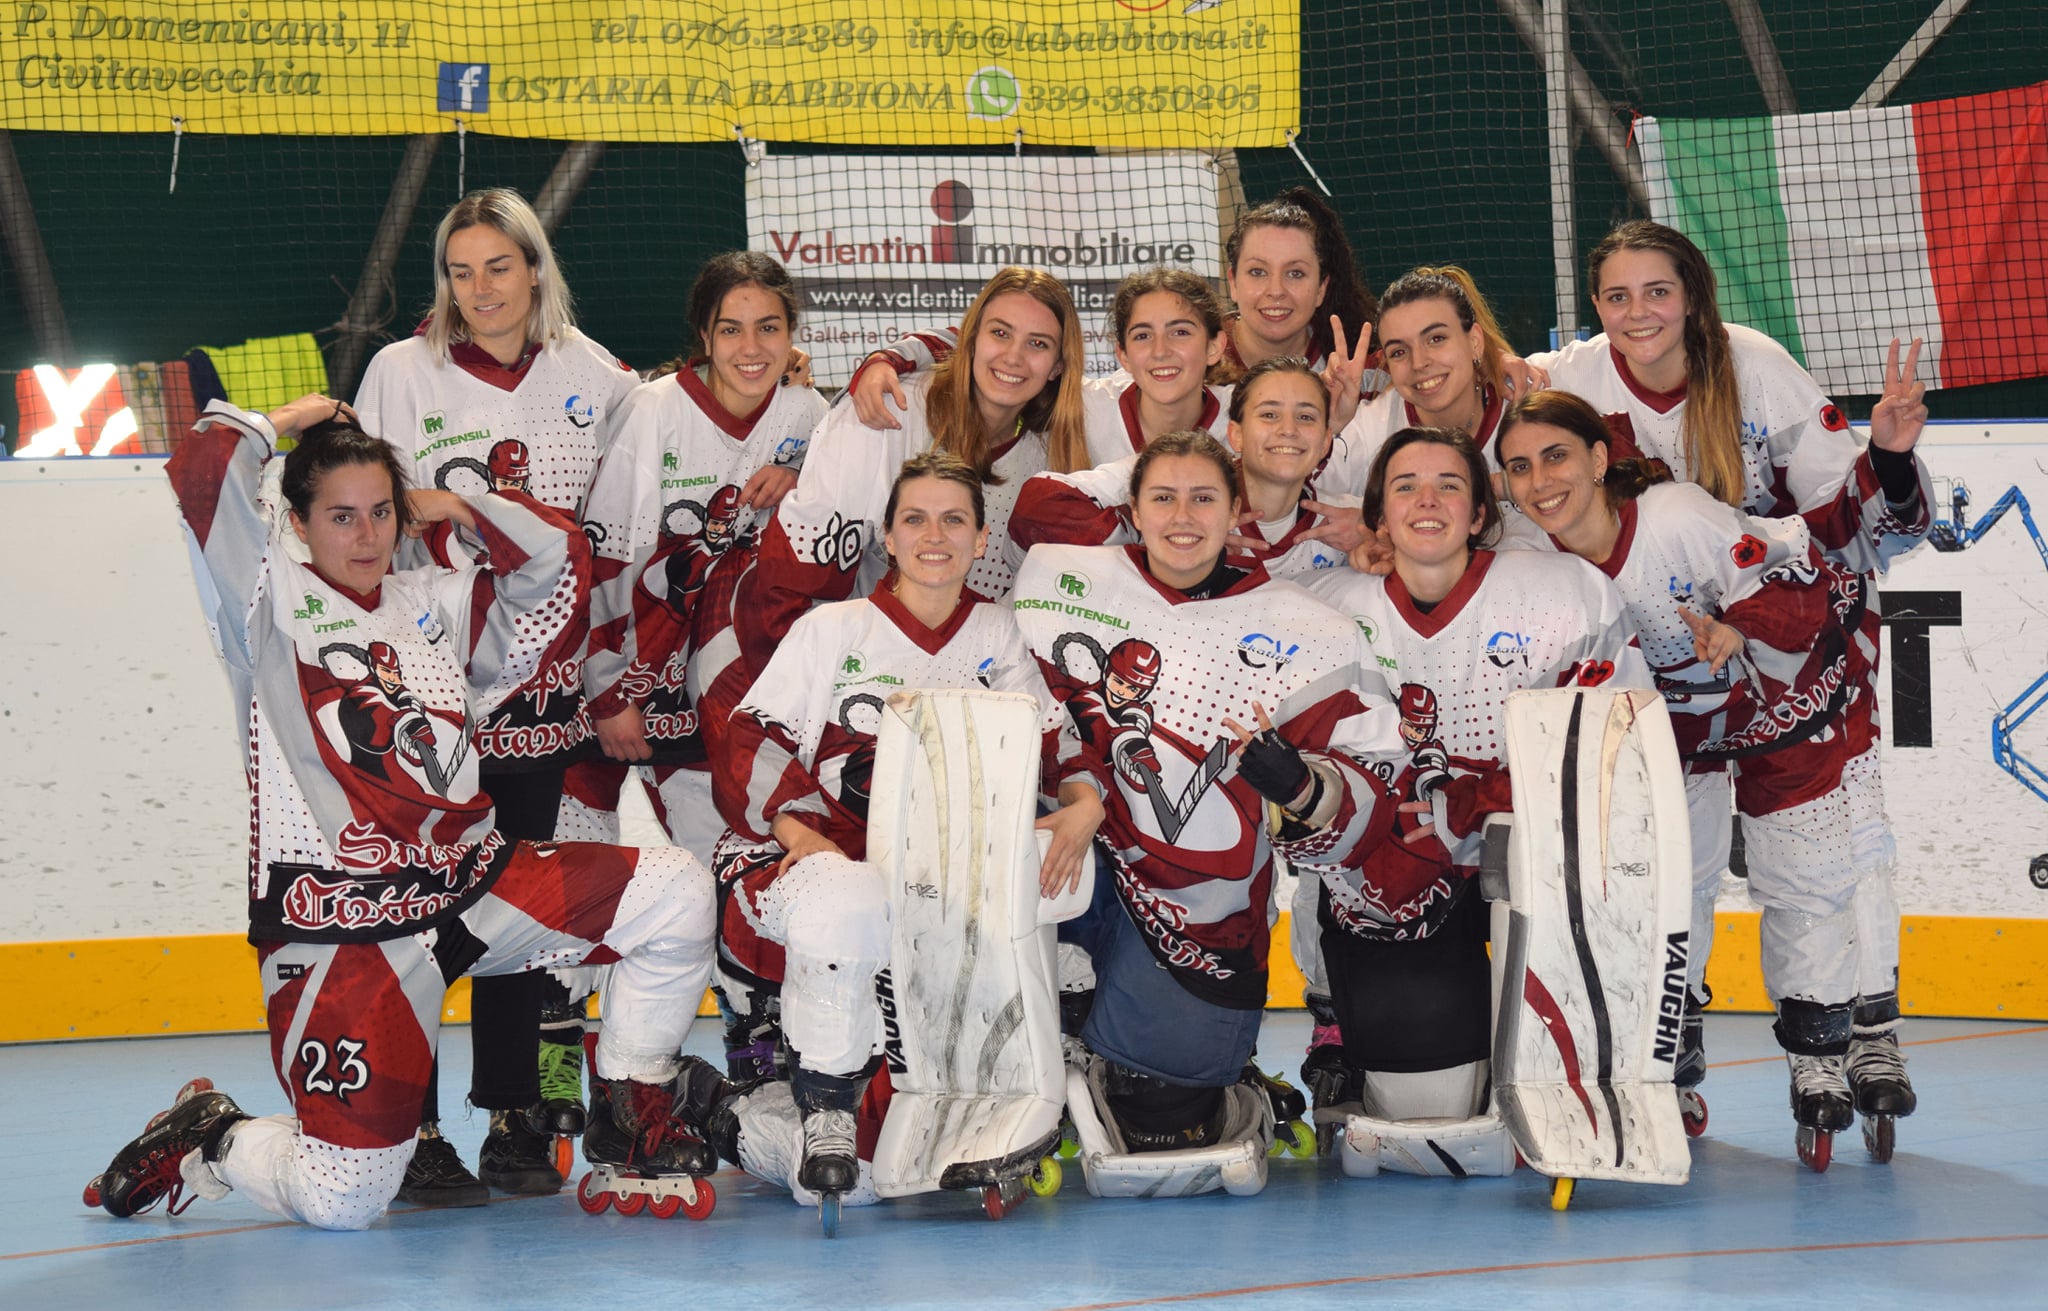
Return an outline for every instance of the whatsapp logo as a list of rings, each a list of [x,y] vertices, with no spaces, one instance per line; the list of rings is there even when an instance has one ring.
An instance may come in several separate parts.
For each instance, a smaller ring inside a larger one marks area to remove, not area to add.
[[[987,120],[1000,120],[1014,115],[1021,101],[1021,91],[1017,79],[1005,67],[989,65],[976,70],[967,81],[965,95],[969,117]]]

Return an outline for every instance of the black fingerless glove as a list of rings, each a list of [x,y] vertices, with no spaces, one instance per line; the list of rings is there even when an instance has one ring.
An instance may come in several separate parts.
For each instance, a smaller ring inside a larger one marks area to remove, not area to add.
[[[1263,797],[1279,806],[1286,807],[1302,794],[1310,783],[1311,771],[1299,751],[1271,729],[1252,737],[1241,750],[1237,773]]]

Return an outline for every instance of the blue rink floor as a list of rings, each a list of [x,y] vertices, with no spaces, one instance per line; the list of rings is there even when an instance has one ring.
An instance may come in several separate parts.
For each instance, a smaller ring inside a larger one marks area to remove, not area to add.
[[[1903,1031],[1922,1109],[1900,1125],[1893,1164],[1871,1164],[1856,1130],[1838,1137],[1833,1168],[1817,1176],[1796,1162],[1785,1075],[1764,1016],[1711,1016],[1710,1131],[1695,1144],[1693,1181],[1682,1188],[1583,1183],[1567,1213],[1550,1210],[1548,1180],[1526,1170],[1507,1180],[1345,1179],[1334,1162],[1275,1162],[1268,1190],[1253,1199],[1091,1200],[1073,1169],[1059,1197],[1027,1200],[1001,1224],[983,1219],[976,1197],[947,1193],[846,1212],[838,1240],[822,1240],[816,1214],[729,1169],[716,1177],[717,1211],[705,1222],[583,1215],[569,1193],[447,1213],[399,1209],[365,1234],[326,1234],[279,1222],[239,1198],[120,1222],[80,1204],[81,1188],[190,1075],[207,1074],[256,1114],[284,1109],[261,1035],[0,1047],[0,1141],[12,1180],[0,1194],[0,1308],[425,1307],[564,1308],[689,1307],[706,1294],[728,1309],[892,1307],[1089,1308],[1191,1304],[1237,1309],[1393,1305],[1598,1308],[1728,1303],[1762,1307],[2048,1305],[2048,1026],[1911,1019]],[[1263,1045],[1269,1069],[1293,1066],[1307,1031],[1300,1011],[1269,1016]],[[468,1030],[446,1030],[447,1085],[461,1087],[468,1071]],[[456,1115],[445,1126],[473,1165],[485,1117]],[[714,1023],[699,1021],[690,1048],[711,1055]]]

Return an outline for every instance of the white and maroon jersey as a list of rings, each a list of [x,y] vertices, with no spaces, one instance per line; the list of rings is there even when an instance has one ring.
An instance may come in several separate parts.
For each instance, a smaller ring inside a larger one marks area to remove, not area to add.
[[[1730,323],[1727,330],[1742,414],[1745,482],[1741,508],[1758,516],[1802,515],[1821,549],[1860,573],[1878,571],[1925,538],[1931,524],[1932,487],[1925,467],[1915,458],[1920,486],[1918,513],[1910,521],[1899,518],[1887,501],[1869,455],[1846,418],[1783,347],[1765,334]],[[1610,460],[1638,453],[1664,461],[1680,482],[1693,481],[1681,435],[1686,393],[1654,393],[1637,382],[1602,334],[1530,361],[1548,369],[1554,386],[1580,395],[1602,413],[1616,438]]]
[[[1475,552],[1459,585],[1426,612],[1418,607],[1397,574],[1379,577],[1346,570],[1319,572],[1306,581],[1310,590],[1353,619],[1366,641],[1362,686],[1367,694],[1399,706],[1401,745],[1374,763],[1401,801],[1428,800],[1418,781],[1496,772],[1505,767],[1504,706],[1508,694],[1524,689],[1593,684],[1648,688],[1653,682],[1614,585],[1583,560],[1542,551]],[[1326,879],[1329,911],[1339,925],[1368,937],[1423,937],[1447,914],[1480,861],[1483,836],[1477,830],[1411,844],[1393,840]],[[1404,815],[1403,832],[1416,826]],[[1418,859],[1425,848],[1435,859]]]
[[[1131,455],[1067,475],[1048,471],[1029,478],[1020,494],[1010,522],[1010,548],[1020,561],[1024,552],[1040,544],[1085,545],[1136,545],[1140,539],[1130,517],[1130,484],[1138,456]],[[1262,563],[1270,577],[1281,578],[1345,565],[1345,553],[1306,536],[1326,521],[1323,516],[1299,504],[1291,514],[1239,528],[1241,536],[1260,538],[1266,545],[1243,552],[1233,551],[1228,563],[1248,567],[1253,560]],[[1337,506],[1356,507],[1356,497],[1332,496],[1325,503]]]
[[[559,341],[534,345],[509,369],[472,343],[451,342],[449,361],[435,361],[422,334],[386,347],[372,359],[359,389],[355,407],[364,429],[393,446],[416,486],[476,495],[503,487],[517,488],[550,507],[575,516],[611,430],[615,409],[637,383],[636,374],[572,327]],[[588,616],[579,613],[574,627],[563,630],[532,685],[500,705],[478,734],[477,748],[493,770],[509,772],[558,764],[591,734],[581,698]],[[466,567],[477,562],[477,543],[442,523],[415,542],[401,543],[400,560],[408,566]]]
[[[741,580],[734,606],[734,626],[747,669],[758,677],[776,643],[811,603],[869,594],[887,571],[883,517],[890,491],[905,460],[933,448],[934,437],[925,412],[930,375],[903,380],[909,405],[898,429],[877,431],[862,425],[849,400],[842,398],[817,428],[796,488],[784,499],[763,533],[757,565]],[[984,489],[988,547],[967,575],[966,587],[982,596],[1001,597],[1009,593],[1014,568],[1007,544],[1010,514],[1025,480],[1048,467],[1044,434],[1022,430],[996,450],[990,468],[1002,481]]]
[[[575,513],[612,430],[614,410],[639,382],[633,371],[573,327],[558,341],[532,346],[517,364],[508,368],[471,343],[451,343],[449,361],[435,360],[421,334],[385,347],[370,361],[354,404],[364,430],[394,446],[418,488],[442,487],[467,496],[494,490],[499,481],[510,481],[547,506]]]
[[[203,569],[198,581],[235,699],[252,801],[250,888],[252,941],[375,941],[418,933],[458,913],[488,889],[513,850],[494,830],[493,803],[478,787],[477,726],[530,681],[563,629],[587,603],[589,550],[569,519],[516,492],[469,497],[489,564],[456,570],[428,567],[386,575],[376,593],[365,596],[330,583],[282,548],[283,520],[266,515],[256,497],[276,436],[263,418],[215,402],[166,468]]]
[[[870,786],[879,723],[889,697],[904,690],[979,688],[1031,694],[1040,704],[1045,735],[1041,788],[1057,792],[1062,718],[1008,607],[967,593],[940,628],[927,628],[887,590],[868,597],[824,605],[798,618],[734,714],[730,730],[732,749],[712,761],[716,802],[730,830],[721,848],[737,840],[770,845],[773,819],[785,812],[796,813],[855,860],[864,859]]]
[[[1139,418],[1140,392],[1128,371],[1120,369],[1106,378],[1084,380],[1082,396],[1089,463],[1098,466],[1125,459],[1144,449],[1146,441]],[[1202,394],[1202,408],[1195,426],[1228,445],[1229,409],[1232,387],[1204,386]]]
[[[765,512],[740,505],[739,492],[756,472],[771,465],[799,469],[825,404],[811,388],[778,386],[752,415],[734,416],[717,400],[703,376],[704,360],[692,360],[683,369],[635,388],[615,412],[612,438],[583,501],[582,520],[595,552],[591,642],[584,668],[584,688],[592,718],[607,718],[630,706],[642,709],[657,764],[698,764],[704,759],[696,712],[704,690],[738,653],[731,631],[733,586],[752,560]]]
[[[1839,716],[1853,683],[1847,640],[1834,616],[1828,578],[1803,519],[1753,517],[1720,502],[1693,483],[1662,483],[1619,505],[1621,533],[1609,558],[1596,566],[1616,583],[1646,660],[1670,709],[1681,752],[1693,760],[1726,760],[1765,752],[1814,736]],[[1695,653],[1695,639],[1680,613],[1686,609],[1720,619],[1743,634],[1744,650],[1715,675]]]
[[[1104,790],[1106,815],[1097,846],[1108,852],[1118,897],[1158,958],[1193,995],[1242,1010],[1264,1005],[1275,850],[1310,878],[1378,839],[1392,821],[1384,792],[1353,756],[1389,754],[1399,748],[1391,705],[1359,693],[1360,634],[1353,623],[1290,581],[1272,579],[1257,565],[1216,596],[1195,601],[1151,578],[1141,548],[1046,545],[1032,549],[1019,573],[1013,601],[1024,634],[1081,740],[1082,759]],[[1238,773],[1237,739],[1225,720],[1256,730],[1261,706],[1286,740],[1337,770],[1344,790],[1329,826],[1295,841],[1269,836],[1266,801]]]

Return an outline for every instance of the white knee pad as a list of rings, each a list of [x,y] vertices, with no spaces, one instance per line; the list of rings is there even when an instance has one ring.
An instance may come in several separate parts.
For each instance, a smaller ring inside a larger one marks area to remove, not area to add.
[[[864,1067],[875,1048],[882,1020],[875,998],[875,976],[889,960],[889,909],[875,867],[832,853],[822,853],[804,858],[777,880],[770,893],[781,903],[781,927],[787,955],[782,997],[784,1034],[807,1068],[828,1074],[849,1075]]]
[[[1094,1059],[1068,1069],[1068,1108],[1081,1148],[1080,1157],[1087,1191],[1095,1197],[1162,1197],[1189,1196],[1220,1190],[1244,1197],[1262,1192],[1267,1180],[1267,1158],[1274,1132],[1270,1106],[1262,1092],[1241,1084],[1225,1087],[1224,1123],[1217,1143],[1207,1147],[1144,1153],[1128,1153],[1104,1094],[1105,1063]]]
[[[245,1121],[232,1130],[225,1153],[212,1172],[268,1211],[330,1230],[361,1230],[378,1218],[398,1192],[417,1140],[382,1149],[351,1149],[307,1137],[290,1117],[274,1116]]]

